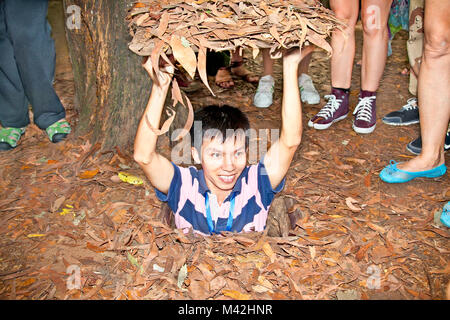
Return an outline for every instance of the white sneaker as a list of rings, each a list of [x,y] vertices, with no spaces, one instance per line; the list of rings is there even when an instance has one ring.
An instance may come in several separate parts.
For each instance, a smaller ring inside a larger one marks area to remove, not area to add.
[[[301,74],[299,78],[298,78],[301,95],[301,98],[302,102],[305,102],[309,104],[318,104],[320,101],[320,96],[314,86],[312,80],[310,76],[306,74]]]
[[[267,75],[265,76],[260,78],[258,85],[258,87],[254,97],[254,105],[259,108],[266,108],[272,105],[273,101],[274,86],[275,82],[273,77],[271,75]]]

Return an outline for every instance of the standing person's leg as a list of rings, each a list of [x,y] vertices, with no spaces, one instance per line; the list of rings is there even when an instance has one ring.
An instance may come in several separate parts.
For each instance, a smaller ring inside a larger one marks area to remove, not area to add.
[[[0,2],[0,123],[2,127],[0,130],[0,150],[8,150],[17,146],[17,143],[24,131],[24,129],[29,123],[28,108],[28,104],[14,57],[14,52],[11,40],[8,36],[4,10],[5,2]]]
[[[359,133],[371,133],[375,129],[376,123],[376,92],[378,89],[380,80],[383,74],[387,58],[388,42],[389,38],[388,33],[388,25],[389,11],[393,0],[363,0],[361,6],[361,14],[363,30],[363,44],[361,78],[361,89],[359,97],[359,101],[354,111],[355,119],[354,118],[353,129]]]
[[[337,18],[345,20],[347,24],[347,28],[342,31],[337,30],[333,32],[331,39],[331,45],[333,50],[333,54],[331,58],[331,81],[332,87],[349,89],[351,85],[351,81],[355,51],[355,26],[358,18],[359,8],[358,0],[331,0],[330,5]]]
[[[312,79],[308,74],[309,66],[311,59],[313,51],[309,52],[302,60],[299,65],[298,72],[298,78],[300,89],[301,97],[301,101],[310,104],[318,104],[320,101],[320,96],[314,86]]]
[[[387,57],[388,39],[388,28],[387,24],[392,0],[362,0],[361,14],[363,29],[363,48],[362,59],[361,82],[361,89],[367,91],[376,92],[379,86],[379,83],[384,71]]]
[[[409,91],[412,95],[417,96],[417,88],[418,84],[417,82],[423,50],[424,32],[424,0],[409,0],[409,38],[407,42],[407,49],[409,62],[411,67],[409,81]]]
[[[388,125],[403,126],[419,123],[419,113],[417,101],[417,79],[419,71],[423,48],[423,40],[424,0],[409,0],[409,37],[407,41],[407,47],[408,59],[410,64],[409,83],[409,92],[414,97],[409,98],[406,103],[400,110],[393,111],[385,115],[381,120]],[[416,154],[420,154],[421,144],[421,140],[420,137],[409,143],[406,149]]]
[[[312,53],[314,52],[311,52],[303,58],[299,65],[298,71],[298,75],[300,78],[301,74],[308,74],[309,70],[309,65],[311,61]]]
[[[44,129],[65,117],[65,111],[53,87],[53,81],[55,69],[55,51],[54,42],[50,35],[51,30],[46,18],[47,14],[48,0],[4,0],[5,10],[5,16],[8,34],[13,45],[15,58],[25,93],[32,106],[34,115],[34,121],[39,128]]]
[[[273,101],[273,97],[275,81],[273,75],[273,70],[274,60],[271,58],[269,49],[262,49],[261,51],[263,63],[263,71],[262,76],[259,80],[257,89],[255,94],[253,100],[254,105],[259,108],[266,108],[272,105]]]
[[[273,74],[273,70],[274,60],[271,58],[269,49],[262,49],[263,67],[263,71],[262,76],[259,81],[257,90],[254,97],[254,106],[261,108],[266,108],[272,105],[275,81]],[[313,46],[306,46],[301,49],[305,53],[305,57],[302,61],[299,65],[298,74],[302,101],[310,104],[314,104],[320,102],[320,97],[315,89],[311,79],[307,74],[311,57],[315,47]],[[302,62],[306,59],[306,63]]]
[[[399,166],[399,168],[408,171],[417,171],[428,170],[444,163],[444,143],[450,117],[450,93],[449,89],[450,81],[450,21],[448,18],[450,15],[450,3],[446,1],[432,0],[426,0],[425,5],[425,41],[423,57],[419,75],[418,88],[419,110],[422,141],[422,151],[419,156]]]
[[[444,143],[450,117],[450,93],[448,89],[450,84],[450,22],[448,18],[450,14],[450,2],[437,0],[425,0],[425,42],[418,82],[418,91],[422,144],[422,149],[420,155],[407,162],[392,165],[387,167],[380,173],[380,177],[387,182],[406,182],[417,177],[438,177],[446,173],[444,153]]]
[[[308,126],[321,130],[326,129],[336,122],[346,118],[349,111],[349,99],[353,62],[355,54],[355,26],[357,21],[359,10],[359,0],[331,0],[330,5],[337,18],[347,21],[347,27],[342,31],[338,30],[333,32],[331,40],[331,45],[333,50],[333,54],[331,58],[331,83],[332,87],[331,94],[324,97],[329,100],[326,105],[308,122]]]
[[[273,72],[274,60],[271,58],[270,53],[270,49],[261,49],[262,58],[263,62],[263,71],[262,76],[266,76],[269,75],[273,76]]]
[[[0,122],[3,127],[13,127],[17,128],[27,126],[29,123],[28,110],[28,103],[26,98],[17,66],[15,61],[13,45],[11,40],[8,36],[4,10],[5,5],[5,1],[0,2]]]

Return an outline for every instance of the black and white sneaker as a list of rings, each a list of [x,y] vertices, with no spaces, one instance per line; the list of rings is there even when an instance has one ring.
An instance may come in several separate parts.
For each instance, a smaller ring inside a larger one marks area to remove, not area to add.
[[[419,123],[419,113],[417,101],[417,98],[411,98],[407,100],[407,104],[403,106],[400,110],[391,112],[382,118],[383,122],[389,125],[400,126],[405,126],[413,124]]]
[[[422,145],[421,136],[420,136],[414,140],[407,145],[406,149],[412,153],[416,155],[418,155],[421,153]],[[444,151],[446,151],[450,150],[450,132],[447,132],[444,145]]]

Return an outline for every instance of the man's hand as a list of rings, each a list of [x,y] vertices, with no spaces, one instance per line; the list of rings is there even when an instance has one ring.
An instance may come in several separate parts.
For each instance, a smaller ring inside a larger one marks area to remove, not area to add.
[[[161,59],[160,58],[160,63],[159,67],[156,72],[154,68],[150,57],[147,57],[143,64],[143,67],[147,72],[155,84],[162,87],[168,86],[171,82],[172,78],[174,74],[175,68],[174,66]]]
[[[302,50],[300,47],[296,47],[284,51],[283,54],[283,64],[286,65],[294,66],[299,64],[302,58]]]
[[[298,47],[289,49],[283,52],[283,65],[290,66],[298,65],[304,57],[308,55],[310,52],[314,51],[314,46],[311,45],[301,48]]]

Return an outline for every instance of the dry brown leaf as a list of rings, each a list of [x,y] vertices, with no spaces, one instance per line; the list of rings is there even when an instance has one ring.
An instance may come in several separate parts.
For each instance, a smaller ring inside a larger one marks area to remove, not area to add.
[[[263,250],[265,254],[269,257],[271,262],[273,263],[275,260],[276,255],[275,254],[272,249],[269,243],[266,242],[262,247]]]
[[[355,204],[359,202],[355,199],[351,197],[347,197],[345,200],[345,202],[347,206],[351,211],[356,212],[360,212],[361,210],[362,209],[354,205]]]
[[[201,263],[197,266],[202,273],[205,279],[210,283],[215,276],[216,275],[212,272],[211,271],[211,266],[205,263]]]
[[[97,246],[89,242],[87,242],[86,247],[88,249],[94,252],[99,253],[106,251],[104,249]]]
[[[184,126],[178,135],[172,140],[174,141],[178,141],[180,140],[189,133],[190,129],[192,126],[194,119],[194,114],[193,107],[188,97],[185,94],[186,103],[187,101],[188,114],[186,122]]]
[[[192,79],[194,79],[195,74],[197,66],[197,61],[196,56],[192,48],[190,43],[184,37],[180,37],[174,34],[170,40],[170,45],[172,49],[173,54],[175,58],[182,66],[185,69]]]
[[[381,260],[382,259],[390,256],[393,254],[384,246],[377,246],[373,248],[371,252],[372,260],[373,258],[375,263],[379,263]]]
[[[209,288],[213,293],[214,294],[225,287],[227,283],[226,282],[223,276],[217,276],[209,282]]]
[[[198,62],[197,67],[199,74],[200,77],[202,81],[211,93],[214,97],[215,96],[214,92],[212,90],[209,85],[207,75],[206,69],[207,53],[207,49],[203,46],[201,44],[198,50]]]
[[[369,172],[364,179],[364,185],[368,188],[370,188],[371,184],[371,182],[372,172]]]
[[[148,119],[148,115],[144,118],[146,123],[151,130],[157,135],[162,135],[166,133],[169,130],[170,126],[174,120],[176,113],[175,111],[171,110],[167,110],[167,111],[169,118],[165,121],[161,127],[161,129],[157,129],[153,127]]]
[[[311,260],[314,260],[316,255],[316,250],[314,246],[310,246],[308,247],[310,252]]]
[[[375,242],[369,242],[369,243],[359,249],[356,255],[356,257],[357,261],[358,261],[362,260],[365,256],[368,250],[374,243]]]
[[[387,231],[384,228],[376,224],[372,223],[368,221],[365,223],[373,230],[378,232],[382,234],[383,234]]]
[[[230,297],[236,300],[248,300],[251,298],[250,295],[241,293],[241,292],[235,290],[231,290],[223,289],[222,292],[223,295]]]
[[[145,4],[140,2],[136,2],[133,6],[133,8],[145,8],[146,6]]]
[[[52,206],[51,208],[51,212],[55,212],[59,209],[66,199],[65,196],[61,196],[63,197],[60,197],[56,200],[55,201]]]
[[[99,173],[99,169],[94,169],[96,170],[89,170],[82,172],[79,176],[80,179],[91,179]]]
[[[159,21],[159,26],[156,33],[156,36],[160,38],[160,36],[161,38],[166,31],[169,23],[169,14],[166,12],[164,12],[161,16],[161,17]]]

